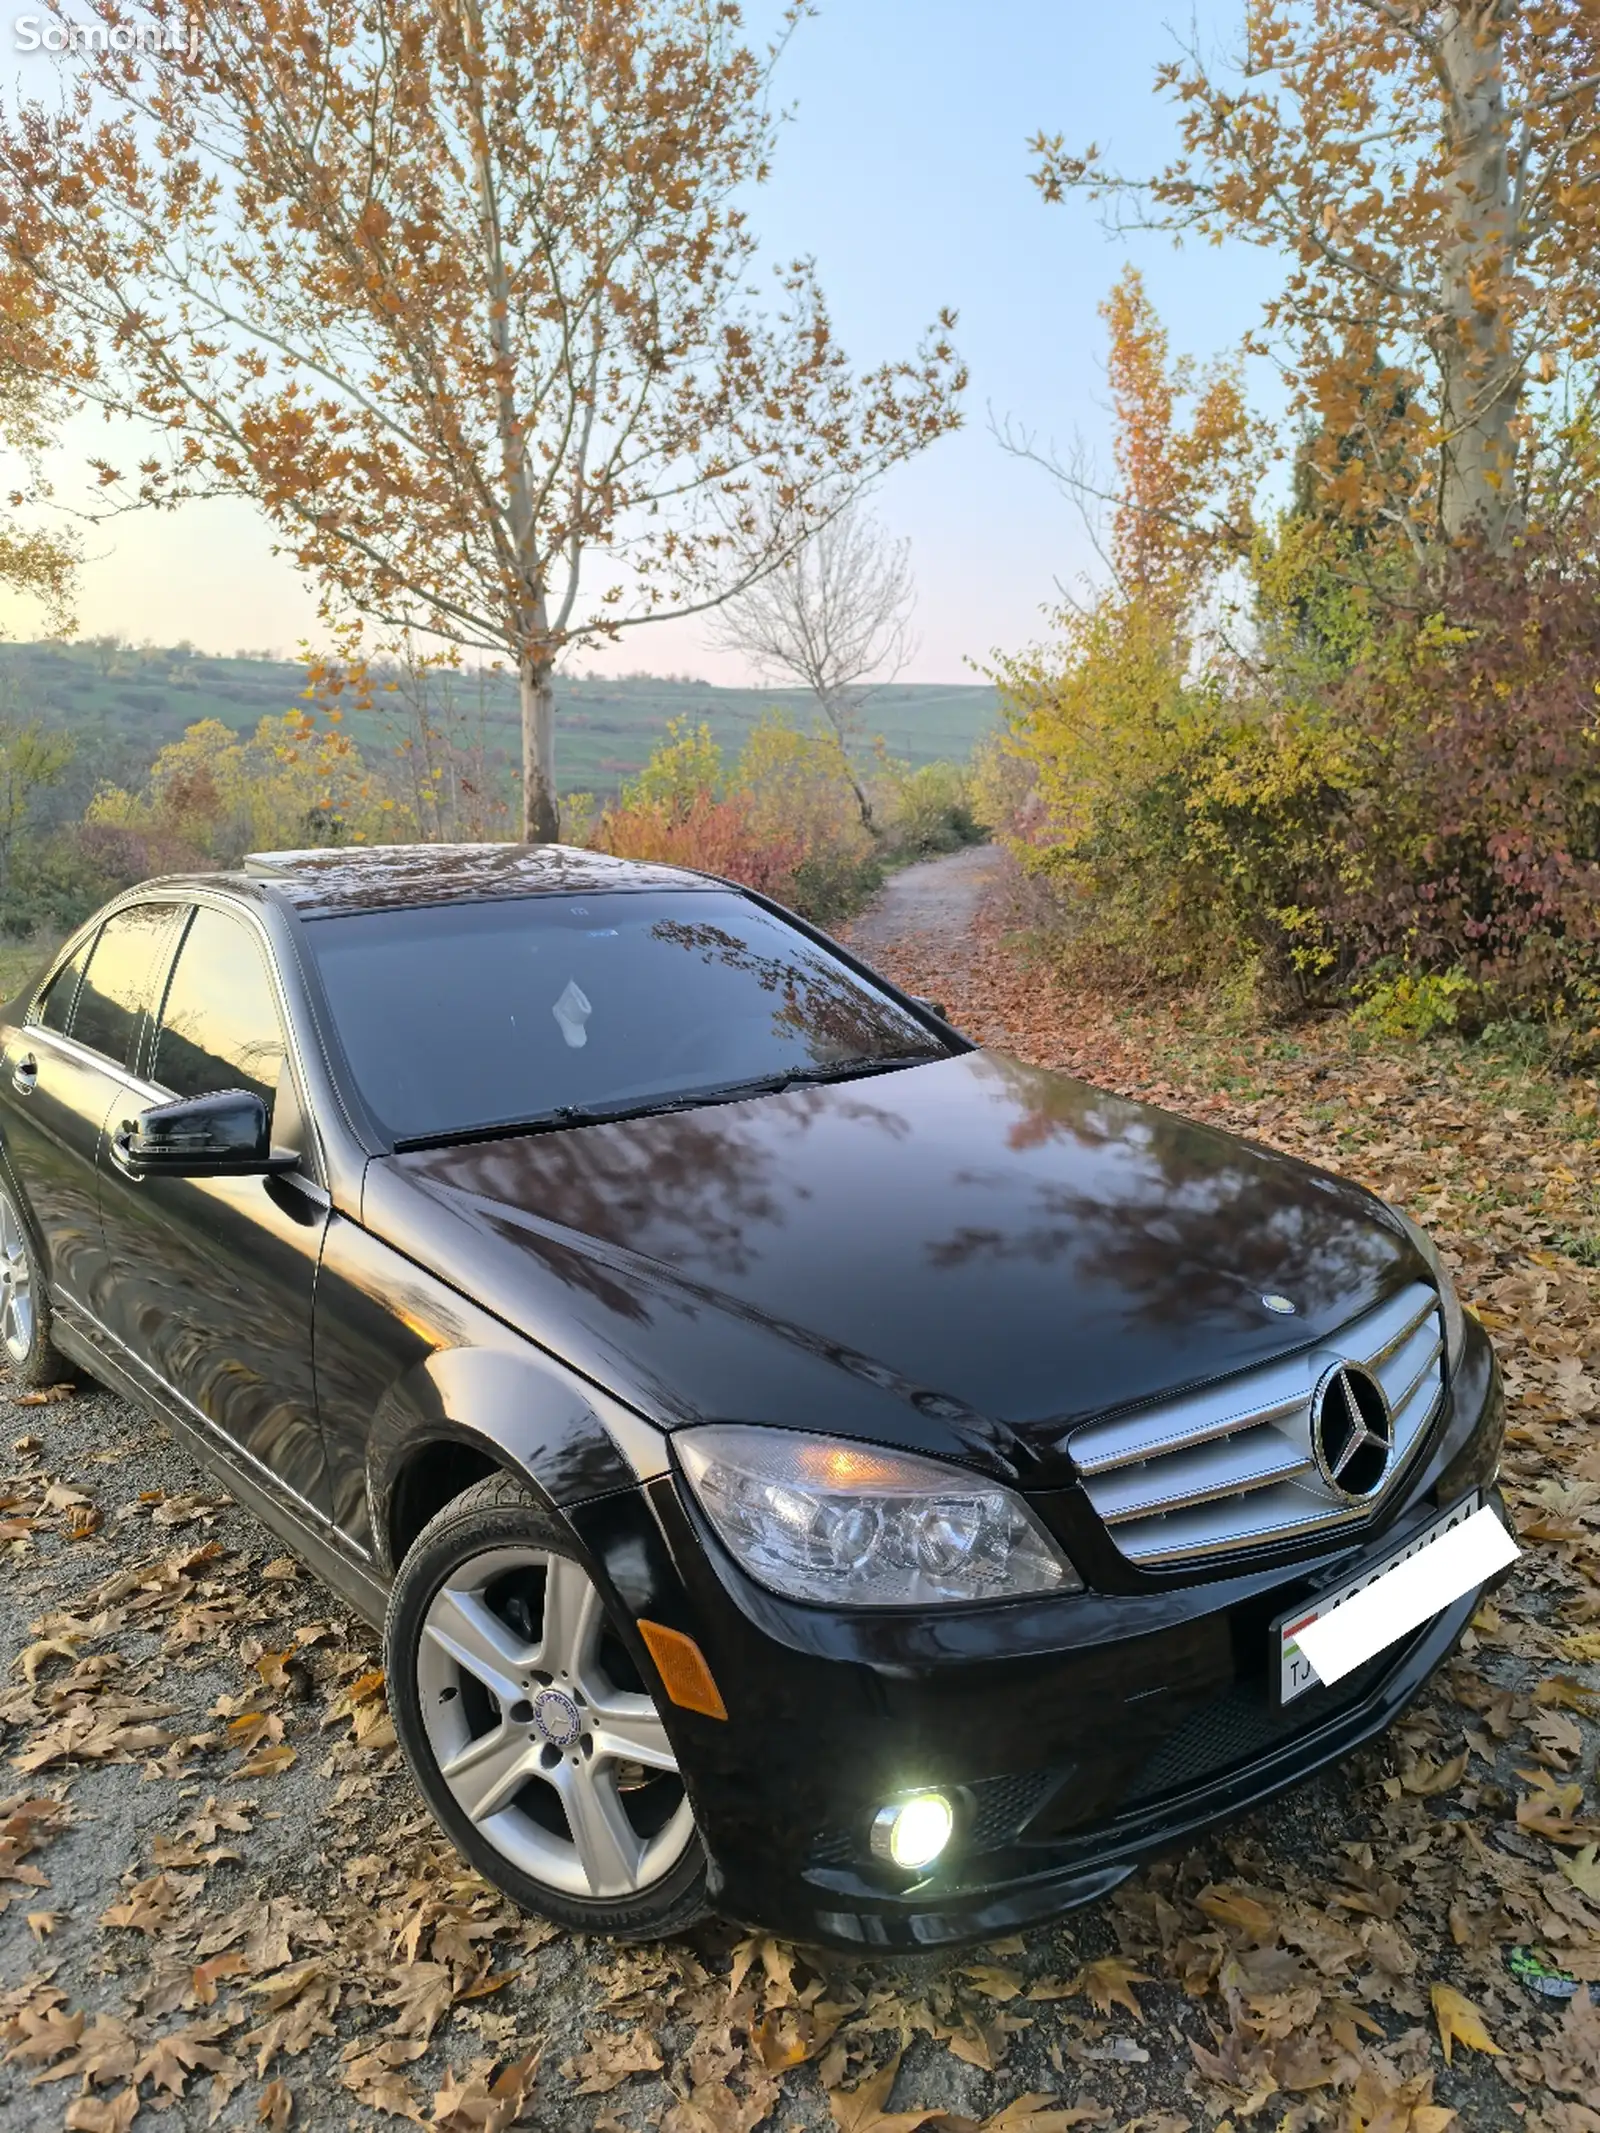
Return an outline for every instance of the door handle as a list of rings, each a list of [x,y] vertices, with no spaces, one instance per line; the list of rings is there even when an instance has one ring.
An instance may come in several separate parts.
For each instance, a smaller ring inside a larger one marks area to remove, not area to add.
[[[13,1086],[17,1093],[24,1096],[31,1095],[37,1086],[38,1066],[36,1057],[30,1052],[18,1062],[13,1072],[12,1079]]]

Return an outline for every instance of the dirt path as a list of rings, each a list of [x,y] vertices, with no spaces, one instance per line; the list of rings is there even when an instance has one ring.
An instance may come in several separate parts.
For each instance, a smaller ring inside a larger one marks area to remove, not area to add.
[[[922,940],[938,940],[958,958],[962,942],[969,940],[986,895],[1003,875],[1004,859],[993,846],[973,846],[917,863],[894,873],[849,929],[850,944],[870,962],[911,954]]]

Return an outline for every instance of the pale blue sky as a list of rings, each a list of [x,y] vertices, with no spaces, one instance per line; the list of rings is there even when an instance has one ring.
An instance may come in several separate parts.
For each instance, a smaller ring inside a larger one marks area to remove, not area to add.
[[[1084,204],[1047,208],[1028,181],[1027,137],[1040,127],[1104,145],[1125,168],[1153,167],[1173,150],[1173,107],[1151,91],[1153,67],[1174,48],[1167,22],[1212,44],[1234,42],[1243,0],[1198,0],[1197,24],[1154,0],[1098,8],[1060,0],[826,0],[819,17],[800,26],[779,77],[796,117],[783,131],[773,179],[756,204],[757,229],[774,257],[814,253],[843,343],[862,364],[905,351],[941,304],[960,311],[958,342],[972,370],[967,427],[888,479],[876,507],[894,532],[910,536],[919,592],[919,653],[907,679],[959,680],[995,646],[1015,647],[1036,635],[1056,579],[1071,580],[1092,561],[1072,509],[1040,471],[1006,458],[988,431],[989,406],[1067,449],[1078,435],[1106,457],[1103,332],[1095,310],[1131,248],[1108,239]],[[80,627],[169,641],[186,635],[208,650],[292,645],[313,627],[314,602],[244,506],[212,504],[103,529],[84,582]],[[1272,280],[1271,262],[1241,249],[1173,251],[1162,238],[1130,240],[1177,349],[1207,356],[1236,343]],[[700,626],[670,625],[634,633],[604,664],[744,679],[735,662],[706,646]],[[757,0],[753,28],[778,11]]]

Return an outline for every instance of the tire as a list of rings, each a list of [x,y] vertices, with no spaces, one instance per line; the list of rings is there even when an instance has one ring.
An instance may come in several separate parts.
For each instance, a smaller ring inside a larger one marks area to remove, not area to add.
[[[26,1226],[9,1188],[0,1183],[0,1354],[13,1382],[25,1392],[77,1381],[78,1371],[55,1347],[51,1338],[52,1315],[48,1296]]]
[[[576,1930],[630,1941],[684,1932],[708,1912],[705,1856],[660,1715],[563,1523],[520,1484],[502,1473],[479,1482],[441,1510],[420,1534],[399,1568],[387,1611],[384,1642],[390,1708],[403,1753],[430,1810],[467,1862],[518,1905]]]

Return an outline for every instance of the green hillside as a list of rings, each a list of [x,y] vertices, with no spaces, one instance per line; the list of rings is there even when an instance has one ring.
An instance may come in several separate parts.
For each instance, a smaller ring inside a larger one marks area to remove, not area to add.
[[[296,706],[305,681],[296,663],[247,656],[209,657],[184,646],[167,649],[25,642],[0,646],[0,681],[13,714],[37,715],[74,732],[80,750],[121,782],[139,776],[161,747],[199,720],[213,718],[242,731]],[[707,722],[724,749],[733,753],[765,710],[778,705],[799,724],[810,718],[803,692],[721,687],[685,678],[632,675],[618,678],[564,677],[558,683],[558,775],[561,788],[608,794],[641,766],[672,717]],[[875,694],[868,709],[869,730],[884,737],[891,754],[913,764],[966,755],[995,719],[995,692],[986,686],[893,684]],[[505,674],[456,680],[457,701],[477,707],[481,685],[483,727],[493,755],[511,768],[520,758],[514,683]],[[364,750],[376,758],[391,752],[397,736],[378,717],[356,718],[350,729]]]

